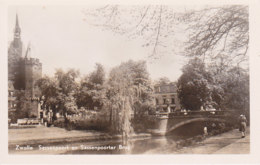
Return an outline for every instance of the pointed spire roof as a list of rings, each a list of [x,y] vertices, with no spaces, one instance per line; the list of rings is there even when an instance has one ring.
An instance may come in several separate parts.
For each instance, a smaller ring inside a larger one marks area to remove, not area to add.
[[[18,14],[16,12],[16,26],[20,27],[19,26]]]
[[[18,14],[16,12],[16,20],[15,29],[15,33],[20,33],[21,31],[20,27],[19,26]]]

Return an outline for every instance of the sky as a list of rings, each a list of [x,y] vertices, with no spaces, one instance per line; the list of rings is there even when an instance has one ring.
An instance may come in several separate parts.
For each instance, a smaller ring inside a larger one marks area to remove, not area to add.
[[[13,39],[13,32],[15,25],[15,19],[16,13],[18,14],[19,22],[21,29],[21,36],[25,50],[29,42],[31,46],[31,57],[35,58],[39,58],[43,66],[43,75],[47,75],[52,76],[55,72],[56,68],[61,68],[65,70],[69,68],[78,69],[82,75],[86,75],[95,69],[95,63],[101,63],[105,68],[108,75],[110,69],[121,64],[121,62],[125,62],[131,59],[134,60],[147,60],[147,56],[149,55],[149,51],[141,46],[141,41],[137,40],[130,40],[123,36],[113,34],[111,31],[105,31],[87,23],[85,16],[82,11],[84,7],[80,6],[10,6],[8,9],[8,40],[10,43]],[[176,81],[182,73],[181,71],[184,61],[182,57],[171,52],[169,52],[157,60],[147,61],[147,68],[153,81],[163,77],[167,77],[172,81]]]

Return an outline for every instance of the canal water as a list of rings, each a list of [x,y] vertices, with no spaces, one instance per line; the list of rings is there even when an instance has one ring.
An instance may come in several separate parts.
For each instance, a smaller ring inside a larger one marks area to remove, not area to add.
[[[38,144],[34,145],[32,150],[15,150],[15,148],[9,148],[9,153],[14,154],[99,154],[159,154],[170,154],[175,153],[179,147],[182,147],[183,142],[185,145],[187,139],[191,139],[196,136],[203,134],[203,124],[198,123],[196,124],[188,124],[176,130],[170,134],[167,134],[167,136],[146,136],[148,137],[140,136],[134,136],[137,138],[128,140],[127,144],[123,143],[122,140],[99,140],[92,142],[63,142],[58,144],[42,145],[41,144],[40,148]]]
[[[176,146],[176,144],[174,140],[168,137],[164,136],[163,136],[158,137],[146,138],[131,140],[129,140],[127,144],[123,144],[123,142],[119,140],[115,141],[116,140],[110,141],[95,142],[81,143],[74,143],[69,145],[73,146],[77,146],[79,148],[76,150],[70,150],[62,154],[143,154],[148,153],[146,154],[152,153],[156,153],[156,151],[167,149],[171,149],[175,150]]]
[[[126,145],[122,140],[100,140],[89,142],[64,142],[56,144],[50,144],[48,145],[36,144],[28,146],[26,145],[22,147],[29,148],[24,150],[25,149],[16,150],[16,147],[9,148],[9,153],[12,154],[99,154],[156,154],[164,154],[171,153],[175,152],[178,148],[177,143],[181,140],[186,139],[179,136],[172,135],[166,136],[147,136],[145,139],[143,135],[140,137],[137,136],[135,139],[129,139]],[[33,148],[30,151],[29,147]]]
[[[181,141],[184,141],[193,137],[203,134],[203,125],[199,123],[195,125],[193,124],[189,125],[189,124],[185,126],[166,136],[154,136],[146,138],[136,139],[130,139],[126,145],[121,140],[103,141],[83,143],[74,143],[70,146],[77,146],[77,149],[64,152],[63,154],[168,154],[176,152],[176,150],[181,146],[177,144]]]

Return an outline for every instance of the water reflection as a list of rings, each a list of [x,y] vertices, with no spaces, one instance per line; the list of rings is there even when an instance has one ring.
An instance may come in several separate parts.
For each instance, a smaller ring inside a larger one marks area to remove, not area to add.
[[[137,139],[132,139],[128,141],[127,145],[123,145],[122,141],[118,140],[107,141],[97,142],[93,143],[93,142],[74,144],[71,145],[84,145],[92,147],[95,146],[100,146],[98,147],[107,146],[113,146],[116,148],[113,150],[84,150],[80,149],[66,152],[65,154],[163,154],[172,153],[176,151],[177,149],[177,141],[193,137],[197,135],[199,135],[203,134],[203,123],[194,123],[192,124],[188,124],[178,129],[171,133],[166,136],[155,136],[147,138]]]
[[[39,154],[99,154],[97,155],[104,154],[170,154],[175,152],[178,148],[180,140],[186,139],[184,137],[179,135],[173,134],[175,135],[163,136],[156,136],[148,137],[144,138],[144,136],[138,136],[134,137],[140,139],[130,139],[127,144],[123,145],[122,139],[115,140],[110,140],[100,141],[102,140],[91,142],[64,142],[56,144],[42,145],[41,144],[41,148],[45,148],[43,150],[38,149],[38,144],[32,145],[33,150],[21,150],[15,151],[15,147],[9,148],[9,153]],[[66,150],[61,150],[62,147],[66,147]]]
[[[75,143],[70,145],[77,146],[83,145],[86,146],[90,147],[94,147],[97,148],[92,150],[90,149],[80,149],[72,151],[69,151],[63,154],[150,154],[157,153],[170,148],[175,151],[175,148],[176,144],[174,138],[171,136],[159,136],[157,137],[148,138],[135,140],[130,140],[127,145],[122,145],[124,144],[120,141],[106,141],[95,143]],[[107,146],[115,147],[115,149],[109,149],[101,150],[103,149],[98,150],[98,147],[102,148],[109,147]]]

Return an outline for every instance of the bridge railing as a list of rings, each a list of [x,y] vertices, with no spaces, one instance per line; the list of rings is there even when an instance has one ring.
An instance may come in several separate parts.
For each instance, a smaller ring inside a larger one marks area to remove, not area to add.
[[[164,113],[160,113],[156,114],[156,117],[161,117],[162,118],[170,116],[169,115],[169,113],[167,112],[162,112]]]
[[[226,116],[231,114],[235,111],[230,111],[224,110],[226,111],[219,110],[217,111],[180,111],[172,112],[168,113],[168,112],[159,113],[155,116],[160,117],[171,117],[169,118],[176,117],[183,117],[187,116],[192,117],[192,116],[196,117],[203,116]]]

